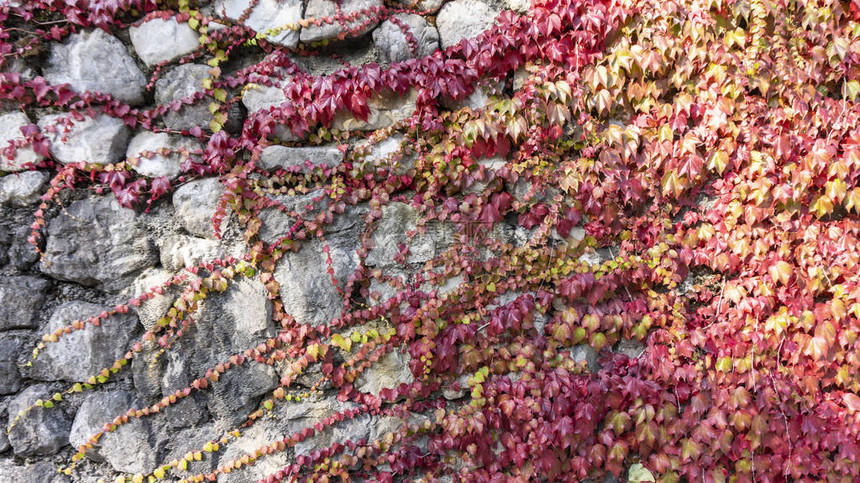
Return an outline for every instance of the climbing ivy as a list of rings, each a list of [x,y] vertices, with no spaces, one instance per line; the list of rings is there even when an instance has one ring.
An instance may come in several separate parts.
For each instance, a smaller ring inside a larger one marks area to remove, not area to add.
[[[204,142],[199,159],[186,152],[178,180],[141,178],[129,163],[56,165],[49,157],[35,168],[55,173],[33,224],[31,242],[39,248],[50,209],[65,189],[111,190],[128,209],[144,209],[189,180],[216,176],[226,188],[212,223],[216,233],[229,212],[243,227],[248,254],[190,268],[126,304],[45,335],[32,357],[62,337],[177,287],[175,303],[120,361],[36,407],[51,407],[109,380],[152,342],[170,351],[204,298],[216,297],[239,278],[255,278],[266,286],[280,331],[265,342],[218,364],[183,389],[144,409],[128,409],[78,450],[73,463],[106,432],[165,409],[247,362],[289,362],[290,372],[241,426],[147,475],[127,475],[134,482],[165,478],[226,447],[269,412],[332,386],[339,400],[356,403],[317,424],[184,481],[209,481],[300,443],[329,426],[365,414],[400,417],[402,428],[375,441],[347,441],[297,458],[265,481],[362,477],[375,481],[451,477],[470,481],[587,479],[641,464],[662,481],[853,481],[860,472],[860,288],[857,262],[860,237],[859,10],[856,2],[740,0],[537,0],[525,15],[502,12],[492,30],[429,56],[389,65],[347,66],[327,76],[306,75],[291,58],[313,54],[319,45],[301,45],[291,52],[235,21],[220,29],[190,1],[125,0],[36,1],[0,7],[0,50],[6,63],[89,27],[116,31],[147,18],[176,16],[200,33],[200,48],[178,62],[205,61],[212,69],[202,94],[154,108],[132,108],[105,94],[82,93],[12,73],[0,74],[0,99],[9,105],[40,106],[90,116],[100,111],[138,128],[160,131],[160,117],[187,104],[210,102],[211,125],[182,132]],[[273,272],[284,254],[325,236],[325,227],[357,205],[367,207],[359,267],[342,287],[328,271],[345,300],[342,315],[319,327],[295,319],[284,308]],[[454,243],[404,283],[364,264],[382,210],[393,202],[407,203],[421,214],[418,232],[434,222],[452,228]],[[305,142],[343,145],[345,160],[338,167],[265,171],[257,163],[280,125]],[[417,93],[416,111],[407,120],[366,135],[331,128],[337,114],[367,119],[375,95],[402,95]],[[373,394],[359,393],[352,383],[386,353],[408,351],[414,382]],[[287,75],[284,104],[250,114],[236,133],[225,130],[230,108],[251,85],[272,86]],[[295,225],[272,244],[260,240],[261,211],[274,207],[291,215]],[[480,84],[502,84],[485,108],[445,110],[440,99],[463,100]],[[368,24],[409,9],[385,7],[285,26],[277,31],[359,18]],[[378,142],[402,134],[402,150],[387,160],[366,162],[358,137]],[[306,216],[277,202],[276,195],[319,191],[317,215]],[[221,68],[239,49],[265,53],[264,60],[227,75]],[[31,125],[21,135],[39,153],[49,156],[45,138]],[[296,388],[295,378],[318,366],[320,379],[308,389]],[[512,224],[526,239],[515,245],[497,234]],[[369,305],[378,283],[393,288],[394,296]],[[586,346],[599,354],[599,369],[581,359]],[[438,287],[455,277],[463,281],[450,291]],[[496,156],[505,162],[495,170],[483,161]],[[400,164],[404,151],[415,157],[412,167]],[[445,394],[462,390],[465,397],[447,399]]]

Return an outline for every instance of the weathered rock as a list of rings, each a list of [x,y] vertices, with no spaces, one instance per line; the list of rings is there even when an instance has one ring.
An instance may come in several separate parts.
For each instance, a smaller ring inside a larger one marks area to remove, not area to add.
[[[260,239],[267,243],[273,243],[287,234],[297,219],[274,207],[262,209],[260,214],[261,224],[259,232]],[[328,198],[324,196],[323,190],[315,190],[308,193],[292,196],[285,195],[272,197],[274,200],[282,204],[288,211],[294,211],[307,220],[327,206]],[[317,198],[321,198],[317,203],[313,202]]]
[[[198,450],[206,441],[216,436],[211,424],[198,425],[192,429],[186,429],[198,424],[205,415],[205,410],[191,397],[186,397],[169,406],[158,413],[147,417],[132,419],[126,424],[119,426],[116,431],[104,434],[100,439],[99,454],[117,471],[129,473],[151,473],[161,462],[179,457],[192,450]]]
[[[19,336],[4,334],[0,336],[0,395],[13,394],[20,390],[21,386],[21,376],[17,367],[18,361],[18,356],[22,349],[23,343]]]
[[[173,301],[172,295],[176,295],[177,288],[164,290],[162,294],[156,294],[151,298],[142,302],[139,306],[133,306],[132,309],[138,316],[140,322],[146,330],[152,329],[159,318],[163,317],[172,305]],[[160,287],[166,282],[172,278],[172,274],[164,270],[153,268],[145,271],[132,283],[132,297],[138,297],[147,292],[155,287]]]
[[[363,372],[356,382],[355,386],[358,391],[373,394],[378,396],[381,390],[386,389],[395,389],[401,384],[409,384],[414,382],[414,377],[408,365],[411,358],[408,353],[401,352],[397,350],[392,350]]]
[[[399,23],[408,27],[408,31],[416,41],[417,45],[414,51],[407,41],[406,35],[401,29],[400,25],[389,19],[383,22],[373,33],[373,40],[380,52],[382,59],[388,62],[400,62],[412,58],[420,58],[430,55],[439,48],[439,34],[435,27],[431,25],[420,15],[400,13],[393,16]]]
[[[132,419],[127,423],[118,427],[116,431],[105,433],[100,439],[99,457],[106,461],[117,471],[131,473],[149,473],[157,467],[158,457],[156,442],[151,429],[152,425],[150,419]]]
[[[21,81],[29,81],[34,79],[37,75],[36,71],[28,65],[28,64],[24,59],[17,57],[7,57],[5,60],[4,65],[0,72],[9,73],[15,73],[21,75]]]
[[[11,152],[5,152],[10,146],[11,141],[19,140],[23,141],[24,137],[21,128],[31,124],[28,118],[24,113],[18,112],[12,112],[0,116],[0,171],[20,171],[25,169],[25,165],[38,163],[45,158],[35,152],[32,147],[28,145],[16,148],[13,156]]]
[[[0,178],[0,204],[18,206],[27,206],[38,202],[40,197],[42,188],[49,178],[48,174],[37,171],[28,171],[16,174],[10,174]]]
[[[8,438],[4,430],[0,432],[0,453],[3,453],[11,448]],[[9,460],[0,460],[0,476],[4,476],[4,464]],[[1,481],[15,481],[10,479],[5,479]]]
[[[44,259],[41,264],[42,272],[59,280],[74,281],[86,286],[97,286],[109,291],[118,291],[132,282],[143,269],[157,264],[157,254],[150,234],[138,222],[139,216],[133,211],[121,207],[112,195],[78,201],[71,204],[65,212],[50,221]]]
[[[646,348],[646,346],[640,341],[633,339],[623,339],[618,344],[615,350],[615,352],[625,355],[632,359],[637,358],[642,355]]]
[[[335,413],[356,407],[353,403],[340,402],[335,399],[311,398],[299,402],[279,403],[273,408],[274,418],[260,421],[248,429],[240,437],[225,448],[221,463],[241,458],[244,454],[251,454],[260,447],[281,439],[285,436],[313,426],[318,422]],[[347,439],[357,440],[361,437],[368,437],[374,425],[374,420],[366,415],[357,418],[343,421],[300,443],[295,446],[295,454],[309,454],[313,449],[327,446],[336,441],[343,442]],[[288,454],[281,453],[268,457],[262,458],[252,466],[225,477],[224,483],[240,483],[259,480],[275,472],[288,463]]]
[[[598,353],[589,344],[579,344],[570,349],[570,357],[577,363],[585,362],[590,372],[595,373],[599,370],[601,366],[598,362]]]
[[[531,6],[531,0],[506,0],[505,3],[508,9],[515,11],[522,14],[528,13]]]
[[[173,196],[173,204],[176,211],[176,215],[186,230],[193,235],[213,239],[215,238],[213,230],[212,219],[215,214],[216,208],[224,189],[217,178],[209,178],[201,180],[187,183],[176,190]]]
[[[198,64],[183,64],[172,69],[156,82],[155,99],[159,105],[164,105],[190,97],[199,92],[204,92],[202,84],[204,80],[210,77],[209,66]],[[171,110],[163,116],[164,125],[170,129],[179,130],[185,129],[189,130],[194,127],[208,128],[212,116],[208,109],[209,102],[205,99],[197,101],[192,104],[183,104],[178,111]]]
[[[6,330],[18,328],[37,328],[36,316],[43,302],[48,285],[47,281],[38,278],[27,276],[0,278],[0,330]]]
[[[39,260],[39,254],[28,240],[32,230],[27,226],[18,226],[14,231],[11,245],[8,251],[9,262],[11,266],[21,271],[29,269],[33,264]]]
[[[40,119],[38,124],[46,138],[50,143],[50,151],[53,157],[64,164],[75,163],[83,161],[88,163],[103,164],[119,162],[123,159],[128,142],[129,132],[122,120],[104,114],[100,114],[95,117],[86,117],[80,121],[74,121],[66,115],[49,115]],[[66,118],[72,123],[68,128],[64,125]]]
[[[169,270],[175,271],[194,266],[230,255],[238,257],[241,253],[241,246],[228,246],[214,240],[182,235],[174,235],[165,238],[161,251],[161,264]]]
[[[278,378],[274,369],[270,366],[251,361],[240,367],[235,368],[222,375],[217,382],[212,383],[211,386],[208,408],[216,419],[218,428],[224,431],[228,431],[238,426],[245,421],[250,413],[256,409],[262,397],[278,386]]]
[[[186,387],[195,379],[204,375],[207,370],[220,363],[228,362],[232,355],[242,353],[274,335],[274,326],[271,320],[271,303],[267,298],[264,286],[256,280],[241,279],[232,283],[225,293],[218,297],[208,298],[201,304],[184,336],[174,343],[174,349],[170,352],[162,383],[162,393],[167,394]],[[261,395],[273,388],[277,381],[275,374],[266,367],[256,367],[250,361],[244,365],[231,368],[227,374],[222,374],[223,384],[220,389],[214,389],[205,394],[206,403],[223,429],[245,418],[251,411]]]
[[[426,232],[422,234],[417,234],[410,240],[406,232],[416,230],[419,214],[417,210],[402,202],[394,202],[382,208],[382,216],[372,237],[374,246],[369,252],[365,262],[370,267],[388,267],[397,264],[396,259],[400,251],[399,245],[404,243],[409,249],[409,253],[405,258],[406,263],[423,263],[440,254],[446,247],[452,243],[452,230],[443,224],[437,223],[426,224]]]
[[[462,374],[450,385],[443,386],[442,391],[443,397],[449,400],[456,400],[462,398],[466,395],[469,388],[468,384],[469,374]]]
[[[152,403],[161,398],[161,382],[164,376],[164,372],[166,364],[166,357],[160,353],[160,346],[152,342],[144,342],[142,351],[133,358],[132,363],[132,375],[134,386],[140,397],[144,398],[148,403]]]
[[[180,23],[174,18],[165,19],[155,18],[129,29],[130,38],[133,46],[139,57],[151,68],[161,62],[171,62],[196,50],[200,45],[198,41],[198,34],[184,22]]]
[[[301,0],[260,0],[245,20],[244,24],[258,33],[263,33],[273,29],[278,29],[294,25],[295,29],[287,28],[276,33],[271,33],[266,36],[268,41],[290,48],[296,47],[299,40],[299,31],[298,22],[302,17],[303,4]],[[221,0],[220,5],[227,18],[236,21],[242,16],[251,4],[251,0]]]
[[[66,43],[53,45],[47,64],[43,69],[45,77],[51,85],[68,83],[73,91],[80,93],[91,91],[109,94],[121,101],[135,106],[144,103],[144,89],[147,82],[146,78],[134,61],[121,41],[100,29],[96,29],[71,35]]]
[[[489,29],[493,24],[498,13],[486,3],[478,0],[453,0],[444,5],[437,16],[436,23],[443,49],[458,44],[461,40],[474,37]]]
[[[48,461],[41,461],[31,464],[27,464],[20,466],[16,465],[11,459],[0,459],[0,481],[7,483],[66,483],[70,481],[68,477],[57,472],[56,466]]]
[[[274,86],[256,85],[245,90],[241,100],[249,112],[252,113],[262,110],[268,110],[274,107],[279,107],[282,103],[286,101],[286,96],[283,90],[283,85],[289,81],[285,81]]]
[[[341,163],[343,159],[343,153],[336,146],[291,147],[276,145],[265,147],[260,155],[260,162],[258,167],[268,170],[273,170],[281,168],[289,168],[295,166],[304,167],[305,161],[309,161],[315,166],[335,167]]]
[[[283,88],[291,82],[291,77],[286,77],[276,82],[271,86],[257,85],[250,87],[243,93],[241,101],[249,113],[253,114],[259,111],[270,111],[274,108],[279,107],[287,100]],[[273,131],[274,137],[282,141],[291,142],[302,140],[303,136],[295,135],[286,124],[276,124]]]
[[[423,11],[435,12],[441,7],[445,0],[398,0],[396,1],[405,7],[409,7],[417,11],[425,12]]]
[[[138,410],[142,405],[135,403],[135,399],[132,393],[127,391],[104,391],[96,393],[89,394],[78,409],[70,431],[69,441],[73,448],[78,448],[86,443],[91,437],[100,432],[105,424],[113,421],[116,417],[124,414],[133,407]],[[86,450],[86,455],[96,461],[103,461],[100,451],[102,439],[94,447]]]
[[[337,38],[340,33],[348,32],[350,37],[360,36],[372,30],[379,22],[372,22],[356,31],[351,31],[357,28],[366,21],[369,14],[361,14],[357,19],[350,21],[337,21],[331,24],[325,23],[319,26],[313,25],[302,29],[300,37],[301,41],[305,43]],[[304,15],[306,19],[315,19],[331,17],[337,14],[347,15],[371,8],[383,7],[383,0],[343,0],[339,2],[332,0],[309,0]]]
[[[44,401],[51,399],[52,393],[46,384],[38,384],[26,388],[11,401],[8,408],[9,420],[7,427],[9,441],[16,456],[42,456],[54,454],[69,443],[69,434],[72,422],[62,408],[53,408],[35,407],[25,413],[15,422],[19,414],[40,399]]]
[[[153,178],[158,177],[174,178],[179,175],[181,163],[186,159],[190,158],[197,162],[201,161],[199,156],[190,154],[195,150],[201,150],[203,147],[200,142],[193,138],[169,134],[163,132],[157,133],[149,131],[142,131],[133,137],[129,143],[126,155],[134,170],[142,175]],[[182,150],[187,151],[188,155],[183,155]],[[157,154],[165,150],[165,154]]]
[[[417,92],[413,89],[404,94],[400,95],[392,93],[375,94],[367,100],[370,111],[366,121],[355,118],[347,111],[341,110],[334,117],[333,128],[343,131],[368,130],[376,130],[391,126],[410,117],[414,113],[416,108]]]
[[[99,327],[88,323],[85,328],[65,335],[56,342],[48,345],[26,370],[27,376],[33,379],[48,381],[61,380],[81,382],[110,366],[125,354],[138,326],[137,316],[131,314],[118,314],[100,322]],[[96,316],[110,308],[79,301],[72,301],[59,306],[54,312],[45,330],[47,333],[69,325],[76,320],[86,320],[90,317]]]
[[[299,251],[286,253],[276,268],[274,276],[280,285],[280,294],[286,312],[292,315],[300,323],[309,323],[315,325],[327,323],[342,312],[344,298],[332,282],[332,277],[327,273],[328,267],[323,249],[324,245],[321,240],[315,239],[303,244]],[[335,279],[342,290],[345,286],[349,277],[358,266],[357,250],[359,246],[359,237],[363,227],[360,217],[346,213],[337,217],[325,236],[330,252]]]

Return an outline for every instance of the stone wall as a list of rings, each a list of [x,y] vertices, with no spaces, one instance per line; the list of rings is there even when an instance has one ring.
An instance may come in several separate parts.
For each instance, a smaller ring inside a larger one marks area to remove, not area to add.
[[[76,448],[129,408],[143,408],[183,388],[209,368],[275,334],[271,302],[260,280],[244,279],[230,286],[222,296],[203,302],[187,332],[164,354],[150,341],[132,363],[95,389],[49,408],[31,406],[88,379],[123,356],[168,309],[177,293],[167,292],[124,314],[117,314],[48,345],[34,361],[30,354],[42,335],[99,314],[206,261],[248,253],[235,217],[227,217],[221,238],[213,236],[212,219],[223,188],[217,179],[181,179],[181,162],[203,146],[196,139],[177,132],[210,125],[211,116],[204,101],[167,113],[162,122],[170,132],[137,130],[106,114],[75,118],[48,108],[5,106],[0,119],[0,145],[22,138],[20,129],[34,122],[50,144],[50,158],[57,166],[84,161],[102,165],[128,160],[138,175],[148,178],[167,177],[180,185],[171,196],[157,201],[147,211],[122,208],[113,195],[66,191],[48,213],[41,257],[27,240],[36,207],[56,169],[27,170],[26,165],[45,159],[26,144],[0,161],[0,415],[8,431],[0,433],[0,482],[114,481],[121,474],[151,473],[161,464],[196,450],[242,423],[275,388],[286,367],[250,363],[224,375],[216,384],[150,417],[138,419],[102,437],[70,477],[56,473],[56,467],[68,465]],[[176,62],[198,48],[197,34],[182,21],[155,18],[119,31],[86,30],[49,45],[41,57],[9,63],[5,70],[30,78],[41,75],[51,84],[68,83],[75,92],[103,92],[134,107],[162,106],[194,94],[210,73],[203,61]],[[522,0],[506,4],[476,0],[422,0],[418,6],[426,14],[400,13],[380,23],[368,25],[357,37],[325,47],[343,59],[295,55],[295,60],[308,74],[325,75],[349,64],[398,62],[427,55],[489,29],[501,9],[527,10]],[[340,314],[344,300],[331,282],[320,242],[313,242],[283,258],[275,271],[285,309],[299,321],[322,325]],[[451,233],[440,226],[410,240],[404,233],[417,227],[418,213],[406,203],[387,205],[374,235],[375,247],[366,257],[367,266],[399,277],[441,253],[451,242]],[[349,407],[324,386],[307,399],[277,408],[277,414],[255,425],[221,453],[208,454],[187,471],[204,472]],[[307,164],[335,167],[354,151],[363,153],[366,164],[395,158],[406,167],[411,159],[396,135],[378,143],[361,140],[344,152],[336,146],[271,145],[262,152],[259,167],[272,170]],[[396,417],[366,415],[338,424],[291,450],[263,460],[245,470],[222,476],[219,481],[244,482],[267,476],[295,457],[337,441],[377,438],[401,424]],[[336,219],[325,236],[334,262],[334,277],[343,284],[358,266],[357,251],[368,206],[359,206]],[[259,32],[301,19],[335,14],[337,4],[329,0],[260,0],[243,23]],[[368,131],[387,127],[413,114],[414,95],[372,98],[369,119],[360,120],[344,115],[334,120],[337,130]],[[407,353],[391,352],[355,381],[359,391],[375,393],[413,380]],[[270,35],[270,41],[292,49],[301,43],[335,40],[344,27],[324,24]],[[256,86],[237,93],[247,114],[279,105],[285,98],[281,86]],[[202,1],[202,11],[227,25],[238,20],[250,0]],[[286,234],[293,220],[275,208],[264,213],[260,238],[271,243]],[[481,87],[465,101],[447,103],[452,107],[483,108],[492,89]],[[339,5],[343,13],[382,4],[381,0],[345,0]],[[301,210],[318,192],[279,198],[284,205]],[[391,295],[391,286],[373,286],[375,305]],[[407,264],[394,263],[402,243],[412,244]],[[256,51],[236,60],[233,69],[260,60]],[[232,128],[241,127],[243,112],[237,109]],[[281,129],[284,141],[302,141]],[[452,278],[439,289],[449,289],[459,282]],[[508,239],[526,236],[510,228]]]

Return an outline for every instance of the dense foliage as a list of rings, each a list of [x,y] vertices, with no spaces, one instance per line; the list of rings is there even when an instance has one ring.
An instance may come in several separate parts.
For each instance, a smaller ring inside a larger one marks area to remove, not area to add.
[[[180,181],[217,175],[227,189],[214,227],[230,212],[244,226],[249,255],[191,269],[129,304],[135,304],[175,284],[183,290],[168,313],[113,367],[55,397],[56,403],[108,380],[152,340],[167,348],[181,335],[200,299],[216,296],[238,277],[255,277],[267,285],[282,332],[267,342],[225,361],[157,405],[118,417],[105,431],[173,404],[245,361],[291,361],[296,376],[315,364],[340,398],[360,405],[209,473],[185,477],[203,482],[295,445],[326,426],[363,413],[431,416],[376,441],[349,442],[299,457],[268,481],[347,476],[381,480],[450,476],[475,481],[583,479],[622,471],[639,461],[661,481],[855,481],[860,471],[860,282],[857,263],[860,237],[859,8],[843,1],[687,0],[536,0],[526,16],[504,12],[491,31],[425,58],[380,67],[374,64],[347,67],[327,77],[302,74],[284,51],[240,25],[208,31],[209,20],[186,1],[124,0],[35,1],[0,9],[3,59],[19,57],[83,28],[117,29],[151,15],[176,15],[201,32],[201,48],[189,58],[208,60],[215,78],[193,102],[213,103],[210,130],[191,130],[206,146],[202,162],[187,158]],[[319,328],[303,324],[284,311],[272,272],[285,251],[297,249],[354,204],[370,207],[360,257],[371,248],[373,228],[385,205],[399,199],[419,209],[426,224],[441,222],[455,230],[455,243],[386,301],[368,307],[371,282],[387,283],[386,274],[361,266],[342,289],[349,297],[342,316]],[[314,143],[337,142],[347,147],[356,135],[328,128],[337,112],[366,117],[371,95],[416,89],[419,107],[410,120],[370,135],[375,141],[402,132],[405,149],[418,155],[413,168],[399,171],[396,163],[365,163],[357,150],[339,167],[264,173],[255,165],[279,124]],[[49,160],[37,168],[57,172],[33,226],[32,242],[39,247],[45,214],[65,189],[112,190],[123,205],[139,210],[174,189],[169,180],[140,178],[125,164],[56,166]],[[100,111],[146,129],[160,130],[158,119],[178,104],[138,110],[98,93],[77,94],[64,87],[2,73],[0,99],[25,106],[37,104],[89,116]],[[260,210],[275,205],[272,195],[324,188],[328,207],[315,219],[302,219],[273,245],[259,240]],[[222,129],[244,85],[272,83],[272,72],[293,74],[281,107],[251,115],[234,135]],[[407,349],[415,382],[377,395],[358,393],[351,383],[386,352]],[[225,446],[273,407],[308,395],[288,376],[241,428],[136,480],[162,478]],[[481,82],[507,83],[483,110],[444,110],[440,98],[463,99]],[[220,67],[239,46],[269,53],[262,62],[222,77]],[[496,239],[497,226],[512,221],[530,234],[519,247]],[[601,368],[593,373],[573,356],[584,343],[599,352]],[[101,319],[95,317],[45,336],[40,348]],[[642,341],[638,358],[612,350],[628,340]],[[471,392],[463,399],[446,400],[442,390],[456,390],[462,380]],[[24,129],[34,149],[48,154],[40,132]],[[433,287],[455,276],[465,282],[443,295]],[[506,166],[493,172],[481,159],[504,155]],[[376,20],[399,10],[387,8],[360,13]],[[603,257],[581,257],[596,249]]]

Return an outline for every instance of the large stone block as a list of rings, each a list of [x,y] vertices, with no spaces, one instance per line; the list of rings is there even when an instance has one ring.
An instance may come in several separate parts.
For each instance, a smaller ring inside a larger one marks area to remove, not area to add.
[[[37,328],[37,314],[43,303],[48,286],[48,282],[38,278],[26,276],[0,278],[0,330],[6,330],[20,328]]]
[[[60,380],[83,382],[103,369],[109,367],[126,353],[139,325],[135,314],[118,314],[100,322],[99,326],[88,324],[81,330],[77,330],[60,338],[57,342],[48,344],[45,348],[26,370],[26,374],[33,379],[49,381]],[[45,330],[47,333],[66,326],[77,320],[86,320],[90,317],[97,315],[110,308],[81,301],[72,301],[59,306],[54,312]]]
[[[210,69],[207,65],[195,64],[183,64],[172,69],[156,82],[155,99],[159,105],[164,105],[190,97],[199,92],[203,92],[203,81],[210,77]],[[163,118],[165,126],[171,129],[178,130],[184,129],[189,130],[194,127],[208,128],[213,115],[208,111],[209,99],[206,97],[192,104],[183,104],[178,111],[171,110],[165,114]]]
[[[197,33],[184,22],[180,23],[174,18],[165,19],[155,18],[129,29],[130,38],[134,48],[140,58],[150,67],[154,66],[162,62],[171,62],[194,51],[200,46]]]
[[[16,455],[26,457],[51,455],[57,452],[69,443],[69,437],[72,421],[66,414],[62,407],[47,408],[43,407],[34,407],[19,417],[17,416],[39,400],[47,401],[51,399],[52,394],[47,385],[39,384],[29,387],[20,393],[10,402],[8,407],[9,419],[7,427],[9,441]]]
[[[130,284],[142,270],[157,264],[157,254],[150,234],[140,224],[136,212],[121,207],[113,196],[108,196],[74,202],[61,214],[48,223],[48,234],[44,259],[41,264],[41,272],[60,280],[73,281],[86,286],[96,286],[108,291],[118,291]]]
[[[358,36],[368,32],[376,26],[379,22],[370,22],[362,26],[373,13],[359,14],[358,18],[350,21],[340,20],[320,25],[313,25],[302,29],[300,38],[302,42],[312,42],[336,38],[343,33],[358,29],[350,34],[350,36]],[[303,16],[307,19],[316,19],[329,18],[339,14],[344,16],[383,6],[382,0],[343,0],[339,1],[329,0],[309,0]]]
[[[267,41],[290,48],[296,47],[299,40],[299,32],[298,21],[302,18],[303,4],[302,0],[259,0],[250,12],[244,22],[246,26],[259,33],[267,33]],[[219,12],[223,12],[227,18],[236,21],[247,12],[252,3],[252,0],[221,0]],[[289,26],[296,27],[295,29],[285,28]],[[283,29],[276,32],[277,29]]]
[[[430,55],[439,48],[439,34],[435,27],[427,22],[424,18],[417,14],[395,14],[392,18],[385,21],[373,32],[373,40],[379,50],[383,60],[390,62],[401,62],[413,58],[420,58]],[[400,27],[405,24],[408,32],[416,42],[415,49],[408,43],[406,35]]]
[[[58,161],[64,164],[83,162],[98,164],[116,163],[123,160],[128,143],[129,131],[122,120],[103,114],[78,120],[70,119],[67,114],[45,116],[39,120],[38,124],[45,137],[50,143],[50,153]],[[67,125],[67,121],[72,124]]]
[[[15,154],[8,157],[3,153],[10,145],[12,141],[25,139],[21,129],[30,124],[30,121],[24,113],[18,112],[12,112],[0,116],[0,171],[20,171],[24,169],[27,164],[36,164],[43,160],[43,156],[36,153],[30,145],[15,148]]]
[[[478,0],[455,0],[444,4],[437,17],[436,22],[442,47],[447,48],[457,44],[464,39],[472,38],[488,30],[493,24],[499,12],[495,10],[486,3]]]
[[[44,77],[52,84],[61,84],[68,83],[74,92],[81,93],[88,91],[106,93],[125,103],[136,105],[144,103],[144,89],[147,82],[146,78],[134,61],[121,41],[100,29],[71,34],[65,43],[53,45],[47,63],[43,69]]]

